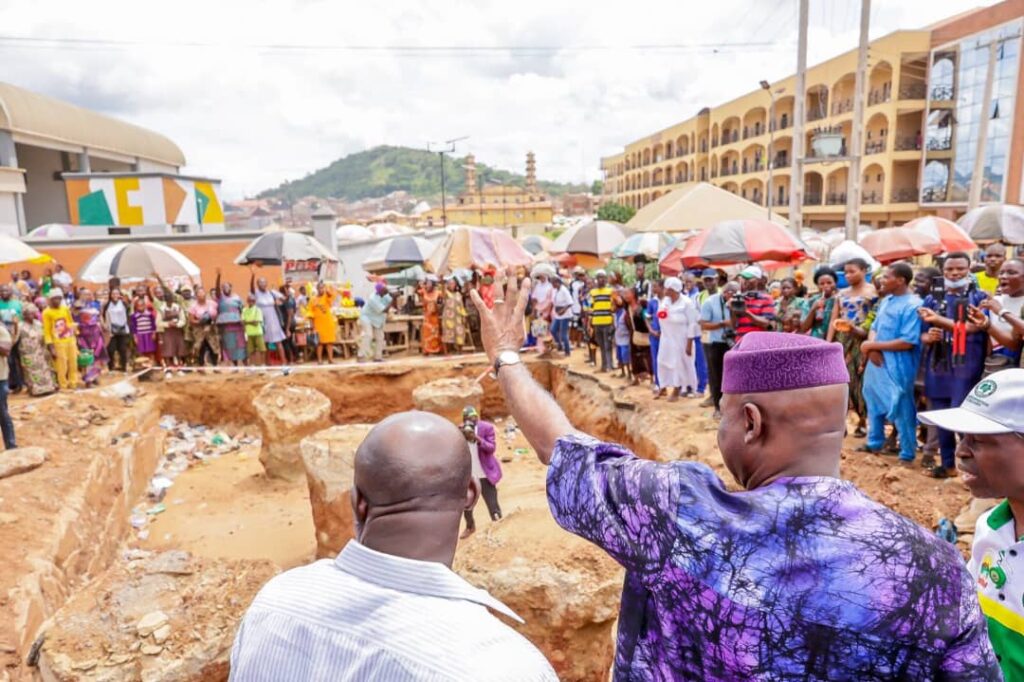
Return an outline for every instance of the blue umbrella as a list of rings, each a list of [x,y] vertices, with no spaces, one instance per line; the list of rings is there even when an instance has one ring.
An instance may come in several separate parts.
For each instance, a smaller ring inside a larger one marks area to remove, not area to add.
[[[676,243],[676,238],[664,232],[648,232],[631,235],[613,251],[613,256],[627,260],[642,256],[649,260],[656,260],[668,249]]]

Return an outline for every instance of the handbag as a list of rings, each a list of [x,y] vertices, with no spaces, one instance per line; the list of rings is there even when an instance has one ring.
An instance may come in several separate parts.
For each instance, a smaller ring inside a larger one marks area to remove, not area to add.
[[[634,346],[641,347],[650,347],[650,338],[649,333],[634,331],[632,334],[632,342]]]

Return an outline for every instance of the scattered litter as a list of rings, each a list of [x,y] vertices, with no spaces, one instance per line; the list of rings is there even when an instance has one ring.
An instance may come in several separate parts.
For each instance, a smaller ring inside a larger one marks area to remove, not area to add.
[[[525,456],[529,454],[529,450],[526,448],[521,448],[516,448],[513,453],[517,456]]]
[[[130,521],[132,527],[138,529],[143,528],[147,524],[148,520],[146,516],[137,512],[133,512]]]
[[[149,537],[149,530],[143,529],[138,532],[137,536],[140,541],[146,541]]]

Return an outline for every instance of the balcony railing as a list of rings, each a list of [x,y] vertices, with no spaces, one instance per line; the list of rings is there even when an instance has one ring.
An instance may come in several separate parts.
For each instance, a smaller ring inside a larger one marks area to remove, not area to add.
[[[826,195],[825,200],[826,205],[842,205],[846,204],[846,192],[841,192],[837,193],[833,192]]]
[[[851,99],[847,98],[833,103],[832,108],[832,115],[835,116],[850,112],[853,110],[853,104]]]
[[[819,110],[809,111],[807,114],[807,121],[814,121],[822,119],[825,117],[825,113]]]
[[[702,141],[700,145],[700,149],[701,153],[707,153],[708,149],[707,142],[706,140]]]
[[[822,197],[820,193],[814,192],[805,192],[803,199],[803,205],[821,205]]]
[[[914,134],[916,135],[902,135],[895,138],[895,151],[900,151],[921,150],[921,136]]]
[[[936,85],[931,87],[931,94],[930,99],[936,101],[946,101],[954,99],[954,89],[952,85]]]
[[[891,195],[891,201],[894,203],[915,203],[918,201],[919,191],[915,186],[910,188],[893,188]]]
[[[951,149],[952,143],[951,134],[943,137],[929,137],[927,141],[927,150],[932,151],[946,151]]]
[[[652,182],[652,186],[655,187],[659,187],[663,185],[664,183],[663,181],[659,179],[660,180],[655,180]]]
[[[789,165],[788,155],[780,153],[776,155],[773,161],[772,166],[773,168],[777,168],[788,167]]]
[[[866,191],[862,193],[862,204],[883,204],[883,193],[876,191]]]
[[[887,138],[883,137],[882,139],[869,141],[865,143],[865,154],[868,155],[885,152],[887,142]]]
[[[869,91],[868,100],[869,106],[880,104],[890,101],[891,97],[891,91],[886,88]]]
[[[946,202],[948,195],[946,187],[926,187],[923,191],[921,197],[921,203],[939,203]]]
[[[918,83],[914,83],[904,84],[900,86],[898,96],[899,100],[916,100],[925,99],[927,92],[927,87],[925,83],[920,82]]]

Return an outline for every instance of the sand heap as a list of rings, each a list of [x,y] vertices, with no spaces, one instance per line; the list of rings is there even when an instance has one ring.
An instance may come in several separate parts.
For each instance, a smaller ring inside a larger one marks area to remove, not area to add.
[[[416,409],[435,413],[457,424],[462,424],[462,410],[470,405],[479,411],[484,393],[479,383],[462,377],[439,379],[419,386],[413,390],[412,396],[414,405]]]
[[[525,626],[509,622],[543,652],[563,682],[603,682],[608,679],[614,653],[614,625],[617,619],[623,576],[620,566],[594,545],[557,527],[548,510],[535,508],[514,511],[460,545],[453,569],[471,583],[486,590],[525,620]]]
[[[315,389],[272,382],[263,387],[252,402],[262,433],[262,444],[260,459],[268,476],[298,481],[303,476],[304,470],[299,452],[299,443],[305,437],[330,426],[331,403],[329,398]]]
[[[220,682],[228,679],[230,651],[238,624],[244,612],[262,585],[278,571],[270,561],[198,559],[178,549],[157,554],[135,549],[126,551],[123,560],[73,596],[57,614],[46,632],[38,663],[44,679],[65,682],[84,679],[103,682]]]
[[[351,424],[331,427],[307,437],[300,442],[300,449],[309,488],[313,519],[316,530],[317,548],[317,558],[334,557],[354,534],[353,510],[350,494],[353,483],[355,451],[373,425],[366,424]]]

